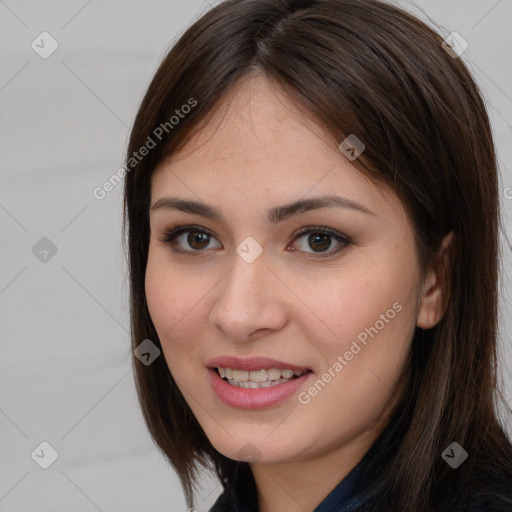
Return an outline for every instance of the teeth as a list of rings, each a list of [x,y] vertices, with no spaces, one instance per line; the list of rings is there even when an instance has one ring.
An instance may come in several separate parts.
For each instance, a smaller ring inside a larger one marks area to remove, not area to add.
[[[263,382],[267,380],[267,371],[264,369],[260,370],[252,371],[249,372],[249,380],[255,383],[258,383]]]
[[[278,380],[281,376],[281,370],[279,369],[268,369],[267,372],[268,380],[274,381]]]
[[[287,379],[279,379],[279,381],[267,381],[260,383],[256,383],[249,381],[245,381],[239,382],[235,380],[228,380],[229,384],[233,385],[235,387],[256,389],[269,387],[277,385],[286,382],[290,381]]]
[[[260,387],[258,383],[253,382],[249,381],[244,381],[246,382],[238,382],[238,387],[256,389]]]
[[[244,381],[245,382],[249,380],[249,373],[248,371],[240,370],[233,370],[233,379],[240,382]]]
[[[291,380],[296,377],[301,376],[304,372],[299,370],[283,369],[283,370],[274,368],[249,371],[243,370],[238,370],[230,368],[218,367],[217,369],[221,378],[227,379],[230,384],[238,387],[249,388],[253,389],[263,387],[267,387]]]

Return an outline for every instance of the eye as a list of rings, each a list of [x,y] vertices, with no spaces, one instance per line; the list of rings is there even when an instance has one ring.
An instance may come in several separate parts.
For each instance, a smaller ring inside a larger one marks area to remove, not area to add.
[[[198,226],[177,226],[166,231],[163,238],[160,239],[161,242],[169,244],[175,252],[186,253],[200,252],[209,246],[211,239],[215,239],[211,233]],[[183,243],[186,243],[193,251],[182,248]],[[179,243],[180,247],[176,247]],[[220,245],[216,247],[221,247]]]
[[[300,250],[314,256],[318,253],[322,258],[322,253],[327,253],[326,256],[328,256],[339,252],[347,247],[351,242],[349,238],[329,228],[312,226],[301,228],[294,240],[297,240],[306,236],[309,235],[305,241],[305,243]],[[327,250],[331,247],[333,239],[339,244],[337,248],[333,250]],[[308,248],[309,247],[314,249],[312,253],[308,252],[305,248],[306,243]]]
[[[301,228],[294,236],[293,241],[303,238],[307,235],[309,235],[305,243],[314,250],[310,253],[304,246],[300,248],[300,252],[304,252],[314,257],[326,257],[339,252],[346,248],[351,242],[349,238],[327,227],[310,226]],[[173,251],[193,256],[202,252],[209,247],[211,241],[216,239],[209,231],[199,226],[189,226],[177,226],[169,229],[165,232],[163,237],[159,239],[162,243],[169,244]],[[338,245],[337,249],[329,250],[332,244],[333,238]],[[188,249],[184,248],[184,244],[188,245]],[[219,243],[216,248],[222,247]],[[293,247],[292,251],[297,250]]]

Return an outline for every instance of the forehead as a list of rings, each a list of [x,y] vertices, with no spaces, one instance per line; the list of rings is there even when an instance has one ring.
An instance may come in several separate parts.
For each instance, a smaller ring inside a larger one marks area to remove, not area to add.
[[[262,160],[266,157],[289,153],[296,153],[298,148],[293,143],[299,141],[308,144],[308,149],[321,146],[322,140],[329,137],[327,133],[314,123],[306,113],[305,109],[294,104],[279,87],[260,76],[242,78],[216,107],[214,112],[195,134],[185,147],[173,155],[172,160],[195,158],[199,159],[208,157],[217,160],[225,160],[242,159],[249,162]]]
[[[166,194],[181,192],[188,197],[198,199],[223,198],[228,204],[230,195],[235,195],[239,204],[259,196],[260,202],[269,201],[269,207],[277,202],[284,203],[300,197],[338,193],[360,202],[371,201],[373,211],[388,212],[396,211],[398,198],[388,188],[371,181],[340,153],[337,142],[308,115],[305,108],[292,102],[280,89],[261,77],[251,77],[243,80],[225,97],[208,120],[192,137],[183,148],[157,166],[152,176],[152,203]]]

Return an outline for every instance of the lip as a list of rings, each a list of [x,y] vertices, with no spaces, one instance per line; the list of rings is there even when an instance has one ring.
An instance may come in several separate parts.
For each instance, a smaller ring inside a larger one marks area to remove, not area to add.
[[[313,374],[310,370],[300,376],[288,382],[269,387],[256,389],[235,387],[231,385],[221,377],[214,368],[208,368],[211,386],[220,400],[231,407],[250,410],[268,408],[284,401],[291,396],[298,393],[299,390]],[[287,368],[292,369],[288,366]]]
[[[219,367],[230,368],[240,370],[253,371],[261,369],[269,369],[274,368],[283,370],[286,369],[296,370],[306,372],[311,370],[306,367],[295,365],[291,363],[284,362],[261,356],[261,357],[242,358],[234,356],[221,356],[211,360],[206,364],[207,368],[212,369]]]

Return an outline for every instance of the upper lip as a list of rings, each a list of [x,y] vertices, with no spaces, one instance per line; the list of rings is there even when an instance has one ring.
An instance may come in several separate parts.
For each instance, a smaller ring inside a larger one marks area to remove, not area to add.
[[[286,369],[302,371],[309,371],[309,368],[289,363],[280,361],[270,358],[261,356],[257,357],[244,358],[233,356],[222,356],[209,360],[206,366],[209,368],[216,368],[220,367],[240,370],[253,371],[263,369],[269,369],[273,368],[280,369]]]

